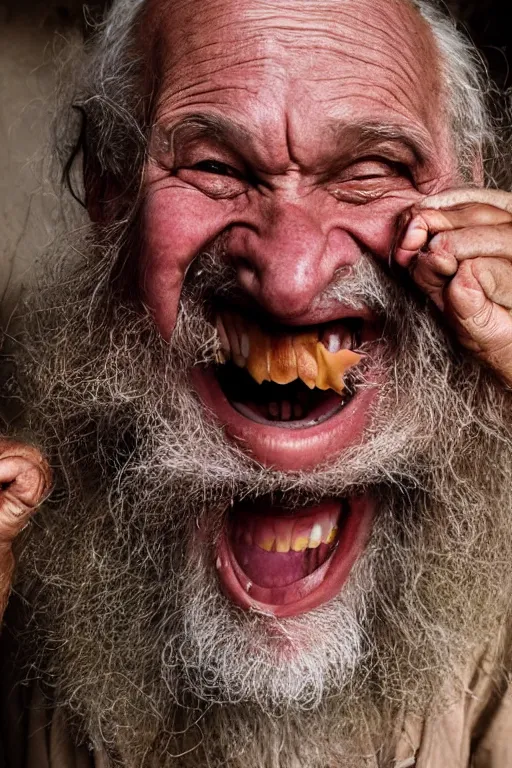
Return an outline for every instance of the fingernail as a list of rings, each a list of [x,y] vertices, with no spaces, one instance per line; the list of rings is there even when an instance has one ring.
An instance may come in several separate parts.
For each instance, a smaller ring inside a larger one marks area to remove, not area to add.
[[[407,251],[415,252],[421,250],[425,245],[428,239],[428,227],[425,221],[419,217],[415,217],[407,229],[401,244],[400,248]]]

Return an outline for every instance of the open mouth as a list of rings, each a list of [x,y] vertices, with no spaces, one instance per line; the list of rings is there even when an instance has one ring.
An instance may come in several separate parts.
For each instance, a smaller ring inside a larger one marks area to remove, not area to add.
[[[238,413],[258,423],[290,429],[313,427],[332,417],[347,403],[353,393],[344,380],[345,373],[361,362],[363,358],[356,350],[361,346],[363,322],[357,317],[303,329],[279,328],[259,325],[236,313],[225,310],[217,315],[216,324],[221,345],[220,362],[217,372],[219,384],[228,401]]]
[[[191,374],[193,385],[201,399],[224,428],[227,434],[261,464],[284,470],[305,470],[323,463],[362,438],[379,383],[375,368],[370,366],[373,376],[368,376],[368,362],[372,363],[372,347],[379,335],[376,324],[368,312],[338,308],[338,316],[331,321],[305,327],[277,326],[264,321],[258,322],[232,309],[220,310],[215,318],[220,345],[217,365],[194,368]]]
[[[373,509],[370,500],[364,496],[340,500],[328,499],[317,505],[291,510],[260,500],[252,503],[240,502],[232,507],[218,550],[216,566],[224,591],[239,607],[260,611],[282,617],[303,613],[331,599],[339,593],[354,563],[364,548],[370,528]]]

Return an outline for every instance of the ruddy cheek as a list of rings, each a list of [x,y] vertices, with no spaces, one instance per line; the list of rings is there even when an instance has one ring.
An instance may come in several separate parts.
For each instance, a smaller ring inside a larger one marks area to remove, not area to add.
[[[215,209],[215,202],[196,192],[184,189],[166,189],[148,194],[144,207],[140,277],[142,293],[163,338],[169,340],[175,325],[182,285],[187,269],[192,262],[223,229],[226,223],[221,211]]]

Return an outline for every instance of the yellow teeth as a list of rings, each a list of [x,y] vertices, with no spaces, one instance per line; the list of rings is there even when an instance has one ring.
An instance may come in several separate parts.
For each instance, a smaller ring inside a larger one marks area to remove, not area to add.
[[[269,370],[270,380],[278,384],[288,384],[297,379],[297,371],[296,358],[291,336],[282,335],[272,339],[269,360]],[[256,350],[254,355],[258,356],[258,350]]]
[[[324,513],[312,521],[311,518],[294,520],[294,518],[254,518],[245,520],[236,533],[237,538],[248,546],[256,546],[267,552],[286,553],[291,552],[303,552],[308,549],[316,549],[323,544],[330,545],[335,543],[338,533],[338,515],[332,515]]]
[[[318,373],[317,354],[318,334],[314,332],[300,334],[294,337],[293,344],[296,357],[297,375],[310,389],[315,389]]]
[[[317,355],[318,372],[316,382],[316,387],[322,390],[332,389],[341,394],[344,388],[343,376],[348,369],[358,364],[362,358],[362,356],[347,349],[342,349],[334,353],[329,352],[321,342],[318,342],[316,349]]]
[[[260,384],[264,381],[270,381],[270,368],[271,346],[269,337],[262,333],[258,327],[253,326],[248,334],[249,348],[249,353],[246,362],[247,370],[255,381]]]
[[[221,349],[218,358],[219,363],[231,359],[238,367],[245,368],[258,384],[268,381],[284,385],[300,379],[311,389],[332,390],[340,394],[344,391],[344,373],[362,360],[363,356],[348,349],[340,349],[336,352],[330,352],[319,339],[317,330],[295,334],[266,334],[257,326],[249,323],[233,313],[226,312],[217,318],[217,328]]]
[[[305,551],[308,547],[309,543],[309,539],[306,537],[297,537],[292,543],[291,549],[296,552],[300,552]]]

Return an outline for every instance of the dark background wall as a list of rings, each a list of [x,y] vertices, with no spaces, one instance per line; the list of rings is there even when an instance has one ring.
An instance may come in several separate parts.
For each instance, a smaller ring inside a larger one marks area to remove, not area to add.
[[[491,72],[500,86],[505,87],[512,87],[512,75],[510,70],[512,63],[512,24],[509,20],[512,9],[512,0],[457,0],[447,3],[459,18],[463,21],[476,45],[480,48],[488,63]]]

